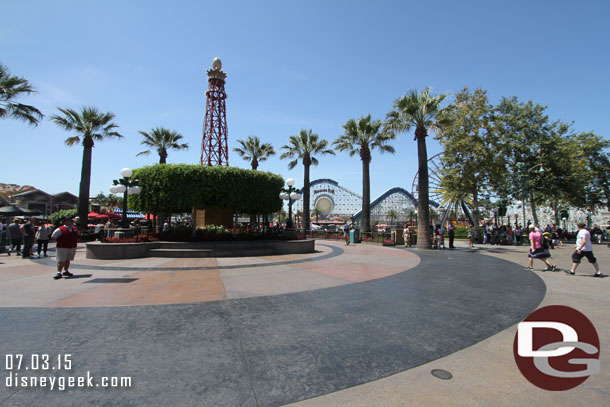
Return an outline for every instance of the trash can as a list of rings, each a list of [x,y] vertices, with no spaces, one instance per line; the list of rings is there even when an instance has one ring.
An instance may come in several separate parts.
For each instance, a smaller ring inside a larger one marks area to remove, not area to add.
[[[359,232],[359,230],[350,230],[350,243],[360,243]]]

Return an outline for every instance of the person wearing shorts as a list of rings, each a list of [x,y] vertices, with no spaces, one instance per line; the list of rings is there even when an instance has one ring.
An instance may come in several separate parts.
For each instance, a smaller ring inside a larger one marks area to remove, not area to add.
[[[344,234],[346,246],[350,244],[350,226],[346,221],[346,223],[343,227]]]
[[[597,261],[593,254],[593,248],[589,231],[585,227],[585,223],[578,223],[577,226],[579,230],[576,239],[575,251],[572,255],[572,259],[573,265],[568,274],[575,275],[575,270],[579,265],[583,257],[586,257],[588,261],[592,264],[594,269],[597,272],[593,275],[596,277],[602,277],[602,274],[597,263]]]
[[[64,225],[56,229],[50,237],[57,242],[56,252],[57,268],[57,273],[54,277],[55,280],[60,279],[63,277],[71,277],[74,275],[69,270],[70,262],[74,260],[78,239],[78,231],[72,220],[74,219],[66,218],[64,221]]]

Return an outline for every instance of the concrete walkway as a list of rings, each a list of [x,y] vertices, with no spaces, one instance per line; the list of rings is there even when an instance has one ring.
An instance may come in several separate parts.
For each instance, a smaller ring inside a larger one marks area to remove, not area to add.
[[[569,391],[553,392],[542,390],[529,383],[518,370],[513,357],[513,342],[517,330],[515,325],[474,345],[448,356],[386,378],[327,395],[290,405],[295,407],[374,406],[495,406],[609,406],[610,400],[610,278],[592,278],[593,269],[586,260],[578,268],[575,276],[571,276],[562,271],[571,268],[572,244],[551,251],[553,256],[552,262],[563,270],[556,272],[542,272],[544,264],[537,260],[534,265],[536,274],[543,280],[547,288],[546,296],[539,307],[550,305],[564,305],[572,307],[584,313],[595,326],[601,342],[600,362],[601,373],[590,377],[585,383]],[[470,255],[474,265],[483,257],[491,256],[527,267],[527,247],[514,247],[481,245],[472,250],[467,249],[465,242],[458,242],[458,249]],[[606,277],[610,271],[610,249],[605,245],[595,245],[594,252]],[[445,369],[453,375],[452,380],[441,380],[431,375],[433,369]]]
[[[316,254],[307,254],[230,258],[195,258],[189,259],[149,258],[126,260],[98,260],[85,258],[84,247],[79,248],[75,259],[70,269],[75,276],[69,279],[53,280],[52,276],[57,272],[54,251],[50,251],[51,257],[27,260],[14,256],[0,256],[0,306],[24,307],[67,307],[140,305],[192,303],[291,293],[338,286],[386,277],[415,267],[419,262],[419,257],[411,253],[372,246],[348,246],[335,242],[318,242]],[[380,248],[384,254],[380,257]]]
[[[202,259],[149,259],[115,262],[77,259],[73,270],[80,278],[52,281],[52,261],[0,257],[0,352],[4,354],[72,354],[74,368],[69,375],[85,374],[131,376],[134,386],[124,389],[75,389],[64,392],[25,388],[1,388],[0,405],[22,405],[279,406],[295,402],[300,406],[506,405],[570,405],[586,403],[593,406],[610,404],[609,370],[606,366],[610,337],[610,319],[607,315],[609,279],[584,278],[584,272],[592,274],[589,264],[582,264],[582,276],[524,270],[526,248],[510,247],[423,251],[365,245],[345,246],[338,242],[317,241],[318,254],[289,257],[215,259],[210,263],[199,263]],[[587,315],[596,326],[602,345],[602,371],[571,392],[553,393],[537,389],[521,376],[511,356],[515,325],[541,304],[569,304]],[[454,378],[443,382],[429,373],[436,368],[449,370]],[[567,266],[570,249],[556,249],[557,264]],[[610,261],[605,245],[596,252],[603,269]],[[206,277],[213,272],[220,276],[215,280]],[[38,371],[36,375],[58,374]]]

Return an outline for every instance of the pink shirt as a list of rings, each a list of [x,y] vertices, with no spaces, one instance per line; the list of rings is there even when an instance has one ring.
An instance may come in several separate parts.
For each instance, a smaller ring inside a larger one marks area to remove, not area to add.
[[[534,246],[534,250],[541,248],[542,248],[541,240],[542,236],[543,235],[539,232],[531,232],[529,235],[529,239],[531,243],[533,241]]]

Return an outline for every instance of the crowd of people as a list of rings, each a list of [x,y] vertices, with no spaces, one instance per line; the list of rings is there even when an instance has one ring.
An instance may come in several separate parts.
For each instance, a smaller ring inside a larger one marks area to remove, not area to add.
[[[61,226],[55,229],[45,221],[40,221],[31,217],[23,219],[16,218],[6,223],[0,222],[0,251],[6,251],[9,256],[13,253],[20,255],[23,259],[48,257],[48,251],[49,241],[53,240],[56,244],[55,255],[57,263],[57,272],[53,278],[57,279],[73,277],[73,275],[69,270],[70,263],[74,259],[80,234],[77,226],[78,218],[65,217]],[[33,244],[37,245],[35,249]]]
[[[0,234],[4,229],[3,238],[2,249],[8,246],[7,252],[10,257],[12,251],[23,258],[39,257],[48,257],[48,246],[53,229],[51,225],[33,218],[27,218],[23,219],[15,218],[11,221],[6,223],[0,222]]]

